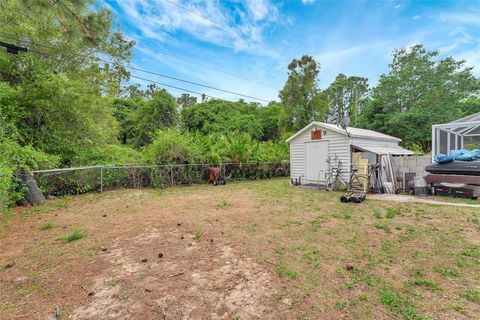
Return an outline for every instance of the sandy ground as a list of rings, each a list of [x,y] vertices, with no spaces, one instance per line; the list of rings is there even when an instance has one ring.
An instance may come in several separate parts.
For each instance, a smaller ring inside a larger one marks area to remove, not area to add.
[[[480,204],[464,203],[443,201],[434,199],[422,197],[414,196],[403,195],[391,194],[372,194],[367,197],[372,200],[386,201],[401,202],[422,203],[438,205],[445,206],[456,206],[461,207],[480,208]]]

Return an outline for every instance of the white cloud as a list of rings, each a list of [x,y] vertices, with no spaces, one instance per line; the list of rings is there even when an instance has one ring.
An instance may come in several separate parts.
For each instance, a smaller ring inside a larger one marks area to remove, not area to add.
[[[161,41],[172,40],[174,32],[184,32],[199,40],[226,47],[230,47],[237,51],[254,51],[260,54],[272,56],[276,54],[262,47],[264,29],[277,21],[279,14],[277,7],[269,0],[248,0],[245,4],[234,1],[229,4],[235,8],[222,7],[221,3],[215,0],[195,1],[166,0],[162,1],[144,0],[119,0],[117,3],[125,18],[140,31],[142,36]]]
[[[440,20],[444,22],[461,24],[466,25],[480,25],[480,14],[478,13],[471,13],[463,12],[461,13],[443,13],[439,15]]]
[[[317,1],[315,0],[301,0],[302,4],[307,5],[313,4],[313,3]]]
[[[396,4],[398,5],[394,6],[394,9],[398,9],[402,6],[400,4]]]
[[[466,61],[466,65],[468,66],[472,66],[473,68],[473,72],[476,77],[480,76],[480,47],[478,47],[471,50],[466,51],[458,53],[455,57],[457,59],[462,59]]]
[[[412,17],[412,20],[418,20],[422,17],[420,15],[416,15]]]
[[[278,15],[278,8],[267,0],[246,0],[246,4],[255,21],[268,20],[275,20]]]

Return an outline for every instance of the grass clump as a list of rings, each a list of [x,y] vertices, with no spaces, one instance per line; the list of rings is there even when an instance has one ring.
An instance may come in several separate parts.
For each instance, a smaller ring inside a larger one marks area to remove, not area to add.
[[[388,208],[386,212],[386,218],[391,219],[393,219],[396,215],[400,213],[400,211],[397,207],[397,209]]]
[[[461,255],[466,256],[464,257],[479,258],[480,256],[480,245],[476,244],[466,244],[461,252]]]
[[[374,211],[374,217],[377,219],[383,219],[383,217],[381,211],[377,208],[375,208]]]
[[[421,286],[425,287],[429,289],[435,290],[439,289],[439,285],[434,282],[430,280],[422,278],[417,278],[419,279],[414,279],[411,283],[417,286]]]
[[[197,229],[195,229],[194,232],[194,239],[198,241],[199,240],[201,239],[202,234],[201,230]]]
[[[335,309],[339,310],[344,309],[347,305],[348,304],[344,301],[339,300],[337,301],[336,301],[335,305]]]
[[[466,314],[466,311],[464,307],[463,306],[456,303],[453,303],[449,305],[453,308],[451,309],[453,309],[458,312],[462,314]]]
[[[387,307],[391,312],[400,316],[406,320],[418,320],[425,318],[419,315],[418,315],[413,304],[407,299],[395,293],[388,289],[384,289],[381,294],[380,299],[383,304],[387,306]]]
[[[375,228],[384,230],[385,232],[389,232],[391,231],[390,226],[386,223],[375,223]]]
[[[40,228],[41,231],[48,230],[53,228],[53,223],[52,221],[48,221],[44,223]]]
[[[448,268],[436,267],[435,266],[434,271],[440,274],[445,277],[458,277],[460,274],[459,270],[456,268]]]
[[[298,274],[296,271],[289,269],[284,265],[280,265],[276,268],[276,272],[278,276],[282,277],[286,277],[290,279],[290,280],[294,280],[297,279],[298,275]]]
[[[480,289],[464,289],[460,294],[461,297],[473,302],[480,304]]]
[[[86,232],[81,230],[76,230],[66,236],[65,239],[66,242],[73,242],[81,239],[85,237],[86,236]]]

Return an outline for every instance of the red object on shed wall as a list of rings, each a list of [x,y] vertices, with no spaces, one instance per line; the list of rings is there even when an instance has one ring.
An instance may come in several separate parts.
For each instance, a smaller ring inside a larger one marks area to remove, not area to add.
[[[319,129],[313,129],[311,132],[311,140],[317,140],[322,139],[322,131]]]

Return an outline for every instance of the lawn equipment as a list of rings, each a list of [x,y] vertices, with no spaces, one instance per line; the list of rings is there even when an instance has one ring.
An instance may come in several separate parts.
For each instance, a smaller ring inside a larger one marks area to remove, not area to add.
[[[210,183],[216,186],[216,185],[220,184],[225,185],[226,183],[226,181],[222,175],[221,167],[209,167],[209,183]]]
[[[364,201],[366,197],[366,193],[365,192],[357,191],[350,191],[340,197],[340,201],[344,203],[350,202],[359,203],[363,202]]]

